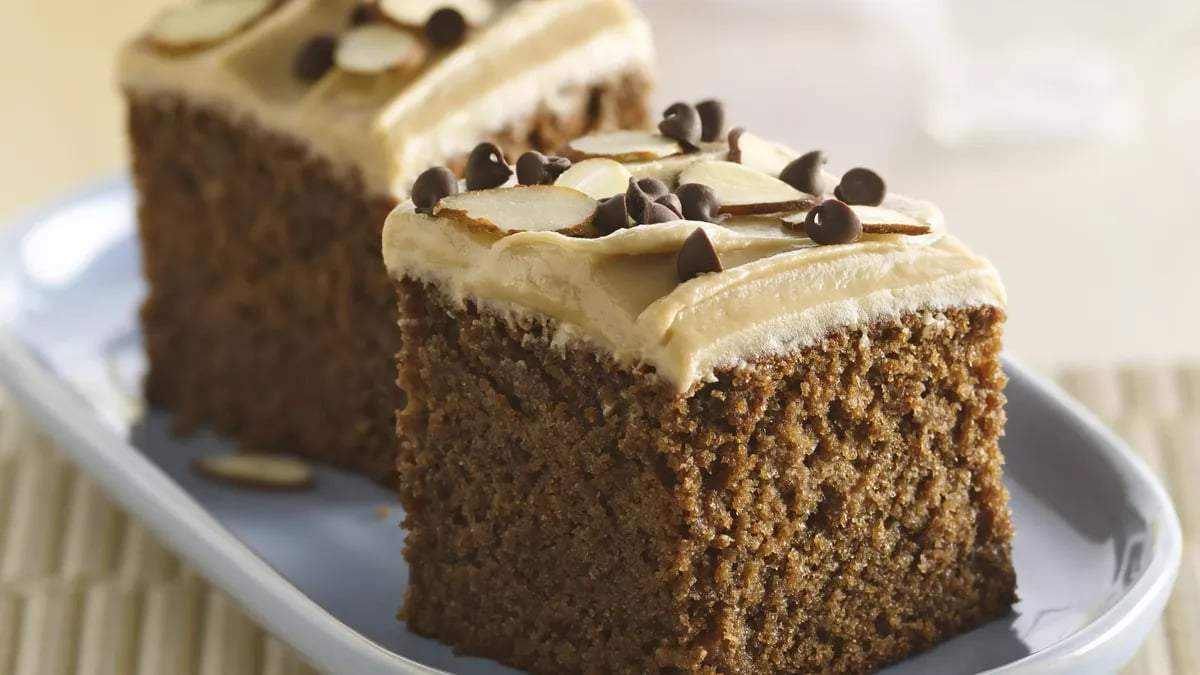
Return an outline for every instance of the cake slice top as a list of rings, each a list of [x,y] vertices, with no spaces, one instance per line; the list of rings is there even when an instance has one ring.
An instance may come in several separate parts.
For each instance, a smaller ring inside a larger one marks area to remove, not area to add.
[[[172,94],[297,139],[338,168],[356,169],[368,191],[403,198],[417,172],[467,152],[480,140],[537,112],[546,103],[554,114],[556,102],[569,107],[562,92],[630,73],[645,72],[653,62],[650,35],[645,21],[622,0],[282,0],[193,0],[195,4],[168,9],[122,51],[119,66],[120,85],[132,95]]]
[[[672,109],[692,122],[680,125],[668,110],[661,133],[623,132],[592,135],[572,142],[562,158],[527,153],[518,160],[515,174],[495,147],[484,143],[472,153],[463,187],[444,169],[430,169],[417,180],[412,199],[391,213],[383,232],[383,255],[391,276],[429,283],[453,301],[477,303],[515,318],[554,318],[558,345],[585,340],[627,366],[647,365],[683,393],[723,369],[807,346],[838,330],[861,327],[910,312],[927,312],[930,322],[939,321],[938,311],[956,307],[1005,306],[1005,291],[993,267],[945,232],[942,214],[934,205],[888,192],[882,178],[867,169],[853,169],[839,176],[827,172],[822,152],[799,153],[739,129],[723,135],[718,103],[708,103]]]

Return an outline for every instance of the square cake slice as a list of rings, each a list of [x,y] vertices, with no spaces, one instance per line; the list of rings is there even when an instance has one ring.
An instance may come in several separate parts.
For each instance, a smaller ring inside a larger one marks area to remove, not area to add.
[[[1004,425],[1001,339],[1006,294],[994,269],[946,232],[936,206],[888,193],[880,176],[862,168],[831,176],[819,151],[802,155],[738,129],[721,142],[719,106],[674,105],[657,134],[594,135],[571,143],[574,166],[531,185],[462,192],[450,187],[393,211],[383,231],[384,258],[399,294],[404,338],[398,369],[409,399],[400,419],[400,495],[406,514],[409,585],[401,616],[412,630],[532,672],[859,673],[902,659],[1006,613],[1015,599],[1011,522],[998,442]]]
[[[394,411],[404,403],[389,371],[400,341],[393,291],[379,257],[379,235],[385,216],[406,196],[418,172],[437,162],[462,170],[474,144],[489,138],[508,154],[555,147],[591,129],[642,127],[647,121],[645,103],[652,52],[648,26],[623,0],[447,0],[436,2],[409,0],[212,0],[167,10],[120,54],[120,82],[128,100],[134,178],[139,195],[139,223],[148,296],[140,313],[149,366],[144,386],[150,403],[169,409],[182,426],[210,423],[252,449],[289,451],[354,468],[382,480],[394,480],[396,446]]]

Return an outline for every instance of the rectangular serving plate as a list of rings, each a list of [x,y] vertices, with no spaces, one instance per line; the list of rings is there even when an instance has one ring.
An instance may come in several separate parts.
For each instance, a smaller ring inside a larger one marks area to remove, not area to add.
[[[326,672],[380,675],[448,672],[475,675],[516,672],[490,661],[456,656],[447,647],[410,633],[394,618],[407,583],[399,510],[392,493],[360,477],[320,466],[315,490],[295,494],[264,493],[209,482],[188,470],[192,459],[232,450],[229,441],[207,431],[181,438],[169,434],[169,417],[161,411],[143,411],[137,387],[144,364],[137,331],[136,308],[142,293],[130,185],[123,177],[75,193],[8,227],[0,240],[0,379],[66,452],[116,500],[217,585],[239,600],[251,615]],[[1009,422],[1003,448],[1017,534],[1014,550],[1021,600],[1012,614],[884,671],[891,675],[923,673],[1112,673],[1129,660],[1163,609],[1178,567],[1182,548],[1179,523],[1164,489],[1133,453],[1072,400],[1009,358]]]

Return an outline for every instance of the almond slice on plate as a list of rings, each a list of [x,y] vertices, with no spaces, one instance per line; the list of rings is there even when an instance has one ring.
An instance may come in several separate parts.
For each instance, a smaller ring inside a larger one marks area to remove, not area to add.
[[[311,487],[315,480],[314,470],[308,463],[286,456],[252,453],[235,453],[209,456],[196,460],[192,465],[193,469],[201,475],[232,485],[265,490],[284,491],[301,490]]]
[[[933,233],[932,227],[900,212],[885,208],[856,205],[850,206],[860,220],[864,234],[896,234],[912,236],[918,236]],[[803,233],[807,214],[806,210],[801,212],[787,215],[783,219],[784,226],[795,232]]]
[[[607,158],[619,162],[632,162],[649,161],[683,153],[683,149],[677,141],[656,133],[635,131],[618,131],[593,134],[577,138],[569,143],[568,149],[572,159],[577,160],[592,158]]]
[[[503,236],[520,232],[557,232],[571,237],[589,233],[598,205],[595,199],[575,189],[558,186],[536,185],[464,192],[443,198],[434,209],[434,215],[450,219],[473,232],[495,233]]]
[[[275,0],[220,0],[168,9],[157,17],[148,32],[148,39],[154,46],[167,51],[182,51],[205,48],[223,41],[244,30],[271,10]]]
[[[626,167],[618,162],[605,158],[592,158],[574,164],[558,177],[553,185],[575,189],[595,199],[604,199],[626,191],[631,175]]]
[[[377,74],[389,71],[415,68],[423,62],[425,57],[425,46],[413,33],[384,24],[368,24],[348,30],[339,40],[334,59],[337,66],[346,71],[365,74]]]
[[[429,19],[437,10],[447,8],[457,10],[470,26],[480,26],[492,17],[496,7],[492,0],[378,0],[378,12],[387,20],[402,27],[418,28],[423,27]]]
[[[683,170],[679,177],[679,184],[696,183],[706,185],[714,190],[721,205],[721,212],[736,215],[768,214],[796,211],[810,208],[814,203],[814,198],[794,188],[777,178],[736,163],[717,160],[706,160],[692,163]]]
[[[733,162],[772,176],[778,176],[787,165],[801,155],[784,146],[766,139],[740,128],[735,128],[728,135],[729,148],[727,157],[728,161]]]

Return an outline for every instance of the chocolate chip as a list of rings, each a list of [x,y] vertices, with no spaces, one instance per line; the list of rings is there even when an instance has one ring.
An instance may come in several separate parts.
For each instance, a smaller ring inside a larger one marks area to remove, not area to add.
[[[835,194],[837,198],[849,204],[876,206],[881,204],[887,192],[886,185],[883,179],[873,171],[865,168],[854,168],[844,174],[840,183],[835,189]]]
[[[463,39],[467,30],[467,25],[463,16],[458,10],[451,7],[444,7],[435,11],[426,22],[424,29],[426,35],[432,45],[437,48],[448,48],[458,45]]]
[[[706,142],[714,142],[720,140],[724,132],[725,126],[725,110],[722,102],[714,99],[710,99],[699,102],[696,106],[701,122],[701,141]]]
[[[629,215],[637,222],[644,222],[644,212],[648,206],[659,198],[671,192],[666,184],[655,178],[646,177],[639,179],[630,178],[626,194],[626,201]]]
[[[842,244],[854,242],[860,238],[863,228],[859,218],[849,205],[836,199],[828,199],[812,209],[805,219],[805,234],[816,243],[822,245]]]
[[[676,193],[681,203],[681,214],[686,220],[714,223],[719,222],[724,219],[719,215],[720,202],[714,190],[708,186],[698,183],[687,183],[677,188]]]
[[[696,108],[688,104],[680,102],[672,105],[664,113],[664,119],[659,123],[658,128],[663,135],[677,141],[687,150],[692,151],[697,150],[701,137],[701,120]]]
[[[702,274],[720,272],[724,269],[719,256],[704,230],[698,228],[687,237],[679,252],[677,260],[677,271],[678,279],[682,283]]]
[[[668,205],[660,202],[655,202],[648,205],[644,211],[643,215],[643,219],[639,222],[646,225],[671,222],[681,220],[681,216]]]
[[[727,138],[728,150],[726,158],[727,161],[740,164],[742,161],[742,155],[740,147],[740,142],[741,136],[745,133],[745,129],[741,127],[736,127],[730,131]]]
[[[502,151],[495,143],[485,142],[476,146],[469,155],[465,173],[467,190],[478,190],[489,189],[501,186],[513,175],[513,169],[507,164]]]
[[[537,151],[528,151],[519,158],[516,164],[516,174],[520,185],[534,185],[553,184],[556,179],[571,166],[571,162],[566,158],[553,156],[548,157]]]
[[[803,155],[789,163],[780,173],[779,178],[798,190],[812,195],[821,196],[824,192],[821,170],[827,161],[825,154],[819,150],[814,150]]]
[[[373,3],[365,2],[360,2],[352,11],[349,18],[349,25],[352,27],[363,25],[375,21],[377,17]]]
[[[665,206],[673,212],[678,220],[682,218],[682,206],[679,197],[674,194],[667,194],[655,200],[655,204]]]
[[[300,81],[308,83],[317,81],[334,66],[334,56],[338,42],[335,37],[328,35],[318,35],[312,37],[302,45],[296,54],[293,64],[293,73]]]
[[[449,169],[440,166],[428,169],[418,176],[412,187],[411,198],[418,213],[431,214],[434,207],[442,198],[459,193],[459,181]]]
[[[625,194],[618,194],[609,198],[600,199],[593,225],[601,234],[608,234],[630,226]]]

